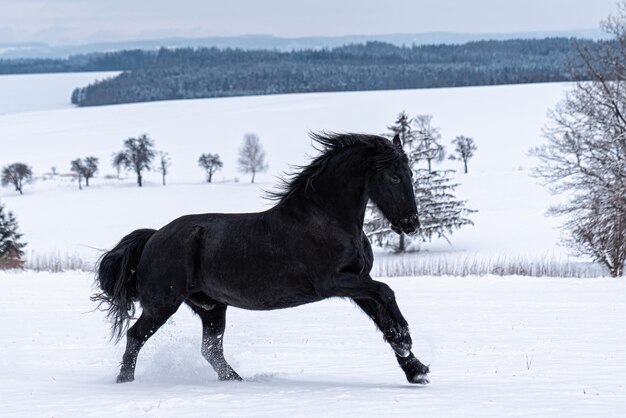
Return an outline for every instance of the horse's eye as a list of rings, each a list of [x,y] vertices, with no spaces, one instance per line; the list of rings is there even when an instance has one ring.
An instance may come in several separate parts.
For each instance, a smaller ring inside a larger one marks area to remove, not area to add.
[[[397,184],[398,184],[402,181],[401,180],[400,178],[396,176],[392,176],[390,179],[392,183]]]

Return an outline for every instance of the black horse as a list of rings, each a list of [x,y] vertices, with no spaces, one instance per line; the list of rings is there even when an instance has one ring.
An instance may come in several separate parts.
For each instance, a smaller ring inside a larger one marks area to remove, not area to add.
[[[287,181],[281,191],[273,194],[279,203],[267,211],[247,214],[199,214],[180,217],[159,230],[145,229],[133,231],[102,257],[97,270],[97,282],[102,291],[91,299],[108,304],[108,313],[113,322],[113,335],[120,339],[134,313],[134,301],[139,300],[143,312],[127,333],[127,344],[117,382],[132,381],[139,351],[146,342],[184,302],[201,318],[203,327],[202,354],[216,371],[220,380],[242,380],[224,358],[222,341],[225,327],[225,314],[228,306],[254,310],[268,310],[292,307],[333,297],[350,298],[373,320],[395,353],[398,362],[410,383],[426,384],[429,371],[411,352],[412,343],[407,322],[401,313],[390,286],[369,277],[373,259],[371,247],[363,231],[364,212],[369,198],[379,207],[398,233],[413,233],[419,225],[408,160],[397,136],[391,141],[379,136],[351,134],[312,135],[321,148],[321,154]]]

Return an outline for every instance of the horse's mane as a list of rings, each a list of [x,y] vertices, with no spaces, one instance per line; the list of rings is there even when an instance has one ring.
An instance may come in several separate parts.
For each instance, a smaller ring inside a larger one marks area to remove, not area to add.
[[[391,141],[383,137],[375,135],[348,133],[311,133],[310,136],[314,143],[315,149],[319,151],[320,155],[316,157],[306,166],[293,166],[294,171],[280,178],[281,183],[276,191],[268,191],[268,198],[274,200],[282,200],[298,191],[306,192],[313,189],[314,180],[325,168],[332,157],[348,149],[367,148],[375,151],[369,162],[360,160],[360,164],[369,163],[377,170],[387,167],[399,159],[408,161],[407,157],[401,147],[393,145]]]

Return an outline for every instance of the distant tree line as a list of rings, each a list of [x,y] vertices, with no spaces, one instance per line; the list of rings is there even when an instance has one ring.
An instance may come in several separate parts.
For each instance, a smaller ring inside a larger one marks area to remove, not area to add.
[[[204,65],[223,66],[245,64],[287,62],[340,64],[345,63],[374,64],[434,64],[467,63],[474,65],[493,65],[495,60],[500,65],[515,67],[529,58],[534,62],[564,68],[561,64],[575,53],[574,43],[593,49],[600,49],[612,44],[612,41],[595,41],[571,38],[546,38],[544,39],[524,39],[500,41],[476,41],[463,44],[445,44],[398,47],[384,42],[368,42],[364,44],[353,44],[331,49],[312,49],[287,52],[280,52],[273,50],[256,50],[208,48],[185,48],[150,50],[128,50],[74,55],[64,59],[42,59],[34,58],[0,59],[0,74],[53,73],[87,71],[130,71],[151,68]]]
[[[567,64],[576,57],[576,45],[596,50],[604,42],[558,38],[549,38],[541,40],[520,40],[471,42],[463,45],[433,45],[400,47],[378,41],[329,49],[286,52],[260,50],[219,49],[213,48],[161,49],[157,51],[126,51],[94,55],[92,63],[98,62],[98,70],[126,70],[121,75],[73,90],[71,102],[79,106],[87,106],[165,100],[288,93],[398,89],[510,84],[576,80],[587,79],[585,74],[569,72]]]

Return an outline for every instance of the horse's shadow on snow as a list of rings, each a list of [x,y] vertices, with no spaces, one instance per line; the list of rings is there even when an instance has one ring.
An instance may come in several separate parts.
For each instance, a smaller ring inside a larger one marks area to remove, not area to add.
[[[238,382],[249,387],[248,384],[260,387],[288,387],[292,389],[304,388],[322,390],[333,388],[345,388],[374,390],[387,389],[412,390],[419,388],[424,388],[427,386],[408,384],[370,381],[366,380],[354,380],[352,377],[340,375],[331,380],[328,375],[319,376],[309,379],[299,379],[292,376],[286,377],[281,376],[275,373],[261,373],[248,377],[244,377],[244,382]]]
[[[137,379],[132,385],[156,387],[191,386],[234,391],[255,389],[264,390],[271,388],[304,391],[308,390],[321,391],[332,389],[384,390],[414,390],[426,387],[422,385],[414,385],[407,383],[398,383],[380,382],[369,380],[357,380],[352,376],[337,375],[332,377],[328,375],[318,375],[309,379],[305,378],[299,378],[293,375],[285,376],[278,373],[258,373],[251,376],[243,376],[243,382],[225,381],[218,381],[216,376],[199,373],[194,373],[185,377],[179,374],[170,375],[168,379],[163,379],[152,372],[145,375],[139,375]]]

